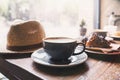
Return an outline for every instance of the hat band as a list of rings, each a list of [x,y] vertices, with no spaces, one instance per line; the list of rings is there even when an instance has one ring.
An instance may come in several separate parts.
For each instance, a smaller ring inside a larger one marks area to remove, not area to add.
[[[37,44],[24,46],[7,46],[8,51],[9,50],[16,51],[29,50],[36,49],[42,47],[43,47],[43,43],[39,43]]]

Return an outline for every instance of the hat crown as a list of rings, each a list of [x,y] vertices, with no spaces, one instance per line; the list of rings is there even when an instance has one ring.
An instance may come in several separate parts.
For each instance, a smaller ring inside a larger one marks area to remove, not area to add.
[[[42,26],[39,22],[35,21],[28,21],[24,22],[21,22],[16,24],[12,24],[8,33],[7,38],[7,46],[25,46],[32,45],[40,43],[42,43],[43,38],[45,38],[45,34],[44,30]]]

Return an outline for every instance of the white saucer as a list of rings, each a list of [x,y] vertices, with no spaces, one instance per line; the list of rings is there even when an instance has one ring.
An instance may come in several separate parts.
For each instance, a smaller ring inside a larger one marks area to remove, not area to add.
[[[53,67],[69,67],[73,66],[78,65],[86,61],[88,57],[86,53],[84,51],[82,54],[74,56],[71,56],[69,59],[70,62],[69,62],[65,64],[57,64],[51,63],[50,57],[46,52],[45,53],[43,49],[44,48],[40,49],[34,52],[31,56],[31,57],[33,60],[35,62],[42,65]]]

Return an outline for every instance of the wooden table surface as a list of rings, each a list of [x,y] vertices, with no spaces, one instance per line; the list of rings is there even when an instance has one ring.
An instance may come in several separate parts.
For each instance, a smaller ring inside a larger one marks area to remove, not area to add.
[[[64,68],[59,68],[44,66],[36,63],[30,58],[13,59],[7,59],[7,61],[16,65],[23,68],[24,69],[30,72],[31,73],[32,73],[41,78],[47,80],[120,80],[120,63],[118,62],[113,61],[113,60],[117,60],[118,58],[118,57],[110,61],[105,61],[97,59],[90,58],[89,57],[85,63],[72,67]]]
[[[120,80],[120,55],[116,56],[112,56],[112,58],[108,56],[97,55],[91,56],[93,55],[88,55],[90,56],[85,63],[72,67],[64,68],[58,68],[45,66],[38,64],[34,62],[33,61],[30,57],[26,58],[12,59],[6,59],[7,61],[16,65],[22,68],[39,77],[46,80]],[[93,58],[90,58],[91,57]],[[106,60],[107,59],[109,60]]]

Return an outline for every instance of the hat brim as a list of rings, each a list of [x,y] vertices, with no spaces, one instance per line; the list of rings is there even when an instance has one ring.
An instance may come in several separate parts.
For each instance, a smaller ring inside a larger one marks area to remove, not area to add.
[[[33,52],[38,49],[42,47],[42,46],[38,48],[33,49],[29,49],[20,51],[16,51],[8,50],[7,47],[7,40],[6,36],[2,37],[4,36],[1,37],[0,35],[1,39],[0,37],[1,41],[0,39],[0,57],[5,58],[17,58],[30,57]]]

